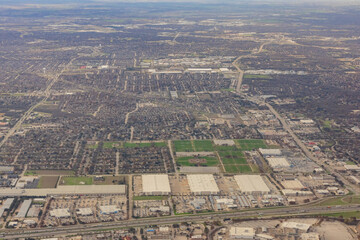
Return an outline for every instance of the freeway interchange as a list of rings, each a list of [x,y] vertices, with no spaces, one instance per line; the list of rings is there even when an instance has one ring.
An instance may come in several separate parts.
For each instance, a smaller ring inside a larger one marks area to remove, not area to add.
[[[298,206],[247,210],[232,212],[205,213],[192,215],[182,215],[163,217],[141,218],[143,219],[128,220],[116,222],[101,223],[67,226],[20,230],[6,230],[0,231],[0,237],[7,239],[11,239],[25,237],[44,237],[64,235],[73,234],[77,234],[87,232],[106,230],[110,230],[116,228],[136,227],[154,225],[168,224],[184,222],[200,222],[221,220],[225,218],[262,218],[281,217],[301,215],[312,215],[332,213],[359,211],[360,205],[356,204],[357,205],[335,206]]]

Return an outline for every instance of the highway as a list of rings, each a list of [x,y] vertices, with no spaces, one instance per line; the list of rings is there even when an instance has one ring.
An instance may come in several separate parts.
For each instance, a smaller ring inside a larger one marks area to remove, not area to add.
[[[184,215],[161,217],[145,218],[133,220],[128,220],[116,222],[98,223],[92,224],[55,227],[20,230],[19,229],[13,230],[0,230],[0,237],[6,239],[10,239],[26,237],[49,237],[69,234],[73,234],[118,228],[127,227],[136,227],[154,225],[168,224],[186,222],[199,222],[219,220],[226,218],[239,218],[256,217],[261,218],[281,216],[308,215],[323,213],[327,213],[348,212],[359,211],[360,205],[348,205],[346,206],[332,206],[334,207],[320,206],[307,207],[301,206],[287,207],[267,209],[256,209],[232,212],[212,213],[207,213],[192,215]]]
[[[244,72],[239,66],[237,63],[240,59],[246,57],[250,56],[254,54],[257,54],[262,52],[264,46],[273,42],[274,41],[270,41],[262,44],[261,45],[257,51],[251,53],[251,54],[240,56],[235,59],[232,64],[237,70],[239,74],[236,86],[236,92],[240,92],[243,79],[244,73]]]
[[[311,153],[308,149],[292,130],[290,126],[288,125],[286,121],[269,103],[265,103],[266,105],[269,109],[275,116],[278,119],[282,125],[284,130],[287,131],[301,149],[306,156],[307,157],[316,163],[320,166],[322,166],[323,165],[321,161]],[[360,192],[359,188],[355,187],[353,187],[351,183],[342,176],[340,174],[336,174],[337,177],[353,192],[357,194],[359,194]],[[325,170],[326,170],[332,173],[335,173],[335,171],[329,167],[324,166]]]

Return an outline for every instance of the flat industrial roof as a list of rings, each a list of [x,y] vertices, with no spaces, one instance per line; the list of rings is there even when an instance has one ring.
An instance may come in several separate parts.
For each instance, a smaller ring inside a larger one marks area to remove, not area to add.
[[[267,149],[259,148],[260,153],[263,155],[271,155],[278,156],[282,154],[282,153],[280,149]]]
[[[288,161],[287,162],[286,158],[282,157],[269,157],[265,159],[269,162],[269,164],[272,168],[283,167],[289,167],[290,165]]]
[[[188,184],[189,184],[191,192],[195,193],[210,192],[212,193],[219,192],[219,189],[213,175],[211,174],[190,174],[192,175],[187,175]]]
[[[142,175],[142,188],[144,193],[170,193],[171,191],[170,186],[169,179],[167,174],[155,174],[153,175]]]
[[[270,191],[269,187],[268,187],[263,178],[259,175],[236,175],[234,178],[238,185],[240,189],[240,191],[245,192],[256,192],[269,193]]]
[[[29,189],[0,188],[0,196],[45,196],[49,195],[68,194],[126,194],[126,186],[124,185],[71,185],[67,186],[58,186],[57,188]]]

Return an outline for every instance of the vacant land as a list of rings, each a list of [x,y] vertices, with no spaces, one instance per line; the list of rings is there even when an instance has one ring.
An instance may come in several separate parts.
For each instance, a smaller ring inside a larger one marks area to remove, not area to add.
[[[110,185],[125,184],[126,182],[126,177],[122,176],[104,176],[103,178],[105,180],[95,181],[95,179],[93,179],[93,184],[98,185]]]
[[[39,184],[38,182],[37,188],[55,188],[59,178],[59,176],[44,176],[40,177]]]
[[[92,185],[93,181],[93,178],[91,177],[62,177],[60,180],[60,185]]]

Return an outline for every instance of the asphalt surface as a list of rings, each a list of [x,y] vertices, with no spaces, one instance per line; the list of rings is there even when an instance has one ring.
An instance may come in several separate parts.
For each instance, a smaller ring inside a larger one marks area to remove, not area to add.
[[[128,220],[116,222],[101,223],[81,225],[54,227],[24,230],[17,229],[15,230],[0,230],[0,237],[4,239],[10,239],[26,237],[50,237],[62,235],[73,234],[103,230],[108,230],[116,228],[129,227],[136,227],[154,225],[168,224],[186,222],[199,222],[220,220],[224,218],[233,218],[240,217],[244,218],[249,217],[257,217],[262,218],[266,217],[285,216],[308,215],[317,214],[359,211],[360,205],[349,205],[345,206],[334,206],[330,207],[326,206],[319,206],[309,207],[299,206],[270,209],[255,209],[247,211],[243,211],[218,213],[210,213],[191,215],[185,215],[151,218],[145,218],[133,220]]]

